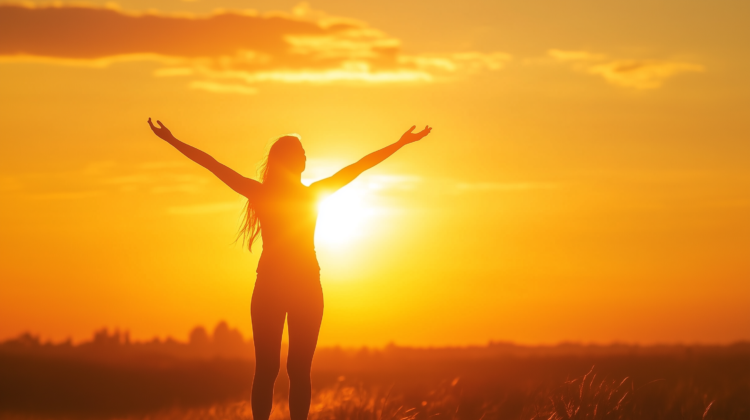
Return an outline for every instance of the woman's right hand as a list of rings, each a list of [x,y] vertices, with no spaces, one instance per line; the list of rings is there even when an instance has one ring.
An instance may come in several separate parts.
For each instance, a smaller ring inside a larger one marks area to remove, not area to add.
[[[412,126],[409,130],[402,135],[398,143],[404,144],[408,144],[419,140],[428,135],[431,131],[433,127],[426,126],[422,131],[415,133],[413,132],[416,126]]]
[[[156,127],[152,122],[150,117],[148,123],[153,132],[159,137],[164,140],[169,140],[174,139],[174,137],[168,128],[162,124],[158,119],[157,122],[160,127]]]

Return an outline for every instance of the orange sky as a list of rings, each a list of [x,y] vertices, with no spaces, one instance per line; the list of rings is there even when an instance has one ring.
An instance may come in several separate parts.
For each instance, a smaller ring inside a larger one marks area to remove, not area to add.
[[[403,150],[335,196],[323,209],[317,239],[326,304],[320,345],[462,345],[504,340],[533,344],[570,340],[588,342],[728,342],[750,338],[750,109],[749,4],[744,1],[579,1],[349,2],[329,0],[304,5],[291,1],[131,1],[49,7],[0,2],[0,129],[4,153],[0,154],[0,320],[0,340],[29,330],[45,338],[82,340],[100,326],[127,328],[135,339],[169,335],[183,339],[195,324],[211,326],[223,318],[250,335],[249,305],[257,256],[233,244],[243,202],[236,194],[153,135],[144,121],[150,116],[161,120],[179,137],[246,175],[252,175],[270,139],[288,133],[300,133],[309,158],[305,181],[318,179],[395,140],[412,124],[435,126],[430,137]]]

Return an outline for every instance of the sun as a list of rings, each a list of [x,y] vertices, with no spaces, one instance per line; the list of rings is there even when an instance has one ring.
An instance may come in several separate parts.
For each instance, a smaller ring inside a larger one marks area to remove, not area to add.
[[[362,236],[367,226],[367,222],[374,213],[374,209],[367,201],[367,190],[358,185],[354,184],[342,189],[319,203],[319,215],[315,235],[316,243],[324,245],[332,245],[339,246],[349,244],[357,238]]]

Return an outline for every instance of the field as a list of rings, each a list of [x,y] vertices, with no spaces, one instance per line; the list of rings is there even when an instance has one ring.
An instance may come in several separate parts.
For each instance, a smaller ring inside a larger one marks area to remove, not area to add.
[[[409,348],[390,345],[380,349],[321,348],[316,355],[313,376],[314,393],[310,419],[390,420],[455,419],[750,419],[750,343],[740,343],[728,346],[590,346],[567,344],[545,347],[526,347],[505,343],[490,343],[486,346],[458,348]],[[253,370],[252,345],[225,326],[211,338],[198,335],[188,344],[171,340],[132,344],[124,334],[100,331],[91,342],[74,345],[69,343],[45,344],[29,334],[0,344],[0,417],[6,419],[251,419],[249,399]],[[287,383],[283,367],[277,382],[274,419],[289,418],[285,403]]]

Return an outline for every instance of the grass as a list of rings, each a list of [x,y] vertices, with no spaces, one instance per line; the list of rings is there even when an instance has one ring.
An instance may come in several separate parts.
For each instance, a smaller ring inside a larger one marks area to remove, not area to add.
[[[420,349],[392,346],[381,349],[320,349],[316,355],[313,372],[313,396],[309,419],[314,420],[632,420],[750,420],[750,343],[727,346],[594,346],[564,345],[548,347],[525,347],[492,343],[484,347]],[[252,419],[249,401],[254,362],[250,359],[206,358],[160,353],[123,343],[104,346],[45,345],[21,341],[0,346],[0,420],[68,419],[169,420]],[[288,384],[283,369],[277,383],[273,420],[289,419],[285,401]]]
[[[367,386],[346,381],[343,377],[333,385],[314,392],[309,416],[310,420],[482,420],[499,419],[552,420],[599,420],[672,419],[699,420],[718,419],[737,420],[750,418],[747,404],[733,408],[726,405],[720,410],[715,406],[717,399],[727,396],[705,394],[685,383],[670,390],[663,389],[663,381],[656,380],[638,386],[631,378],[615,379],[602,378],[593,367],[585,376],[572,379],[553,387],[539,387],[529,394],[512,396],[500,395],[496,398],[478,399],[473,395],[467,395],[459,377],[442,383],[422,396],[410,390],[397,391],[397,386]],[[144,415],[120,417],[121,420],[251,420],[252,414],[249,401],[244,400],[188,409],[174,408]],[[284,420],[290,418],[284,395],[277,395],[271,420]],[[33,420],[39,417],[13,416],[3,420]],[[525,402],[519,405],[518,397]],[[743,397],[750,399],[750,393]]]

